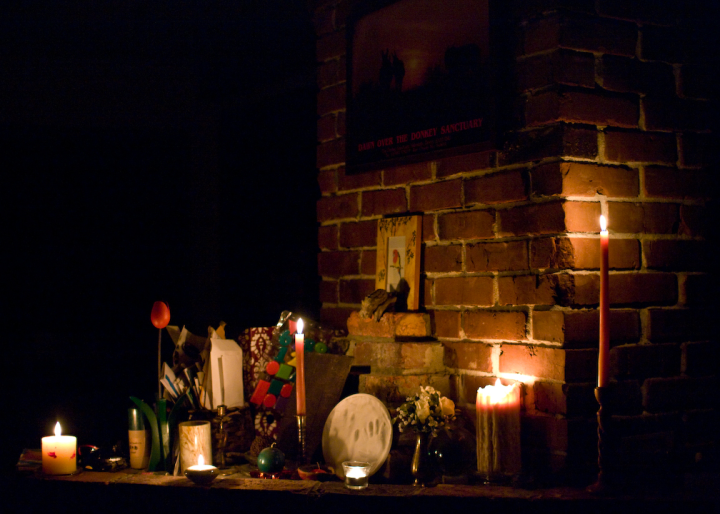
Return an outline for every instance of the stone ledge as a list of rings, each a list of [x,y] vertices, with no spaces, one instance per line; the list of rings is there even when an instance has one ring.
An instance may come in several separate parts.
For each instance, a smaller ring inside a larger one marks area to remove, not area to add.
[[[385,313],[379,321],[369,318],[361,318],[358,311],[351,313],[347,323],[349,336],[362,336],[371,337],[394,338],[398,337],[405,338],[425,338],[431,336],[431,327],[429,314],[423,313]]]

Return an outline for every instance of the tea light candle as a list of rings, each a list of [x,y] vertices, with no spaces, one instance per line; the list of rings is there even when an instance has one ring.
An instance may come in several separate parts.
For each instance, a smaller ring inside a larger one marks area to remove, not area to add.
[[[520,443],[520,387],[518,383],[506,387],[497,379],[495,385],[479,388],[477,392],[476,409],[477,423],[476,427],[477,435],[477,462],[478,472],[489,480],[513,475],[521,472]]]
[[[345,475],[345,484],[348,489],[359,490],[367,488],[369,479],[370,463],[357,461],[346,461],[342,463]]]
[[[188,467],[185,471],[185,476],[198,485],[206,485],[212,482],[215,478],[217,476],[218,468],[214,466],[205,464],[203,455],[201,454],[198,458],[198,464]]]
[[[54,432],[55,436],[42,437],[42,469],[45,474],[54,475],[72,474],[77,470],[76,461],[77,438],[73,436],[61,436],[61,425],[57,421]]]

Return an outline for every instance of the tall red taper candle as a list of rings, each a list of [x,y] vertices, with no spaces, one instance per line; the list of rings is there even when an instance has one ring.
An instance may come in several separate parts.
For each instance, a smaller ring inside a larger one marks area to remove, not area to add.
[[[302,416],[306,415],[305,381],[304,370],[304,334],[302,333],[304,324],[301,318],[297,321],[297,332],[295,338],[296,366],[296,385],[297,413],[298,416]]]
[[[600,236],[601,255],[600,268],[600,309],[599,332],[599,350],[598,373],[598,387],[603,387],[608,384],[609,368],[609,284],[608,270],[609,268],[608,259],[609,235],[607,229],[607,222],[604,216],[600,216],[600,225],[601,229]]]

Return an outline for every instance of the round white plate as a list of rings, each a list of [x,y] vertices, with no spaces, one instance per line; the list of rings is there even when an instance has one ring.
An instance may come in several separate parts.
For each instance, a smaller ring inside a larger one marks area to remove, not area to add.
[[[383,403],[375,397],[371,395],[360,393],[345,398],[334,407],[327,419],[323,430],[322,443],[323,454],[327,465],[334,467],[337,476],[344,480],[343,462],[348,460],[365,461],[371,464],[370,475],[374,474],[384,463],[389,453],[392,443],[392,426],[389,412]]]

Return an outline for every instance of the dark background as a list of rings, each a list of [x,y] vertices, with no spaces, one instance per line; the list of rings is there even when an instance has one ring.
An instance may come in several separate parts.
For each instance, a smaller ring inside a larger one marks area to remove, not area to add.
[[[154,300],[169,303],[172,323],[204,336],[208,327],[226,321],[228,337],[235,338],[246,327],[275,325],[282,310],[299,311],[317,320],[319,314],[315,206],[318,195],[315,164],[316,127],[315,38],[307,3],[295,0],[109,2],[74,4],[46,1],[5,2],[0,11],[0,119],[3,258],[1,331],[5,351],[2,469],[12,469],[23,447],[37,448],[59,419],[66,434],[77,435],[79,444],[106,445],[127,436],[126,411],[130,394],[150,400],[155,389],[157,331],[149,320]],[[169,336],[163,332],[163,357],[170,361],[173,347]]]

